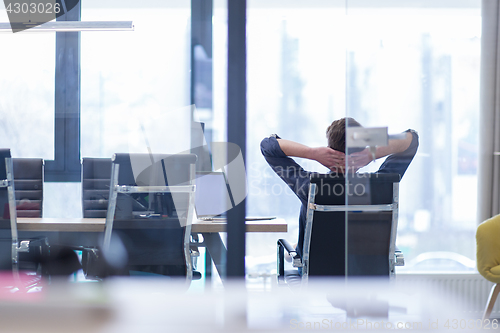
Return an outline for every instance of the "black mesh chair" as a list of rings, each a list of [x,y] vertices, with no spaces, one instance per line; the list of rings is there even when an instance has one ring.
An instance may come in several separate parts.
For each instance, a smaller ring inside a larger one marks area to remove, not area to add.
[[[366,276],[392,276],[396,265],[402,265],[404,261],[401,253],[396,250],[395,243],[398,215],[398,193],[400,177],[396,174],[356,174],[346,184],[346,179],[333,174],[313,174],[310,179],[311,183],[308,202],[307,216],[302,257],[298,255],[295,249],[284,239],[278,240],[278,277],[281,283],[284,279],[291,284],[304,283],[311,277]],[[302,276],[297,269],[284,271],[284,251],[289,252],[293,259],[293,266],[302,268]],[[345,188],[350,188],[350,192],[347,196]],[[346,253],[346,234],[347,236],[347,256]],[[363,190],[353,191],[354,188]],[[346,221],[348,226],[346,231]]]
[[[193,273],[190,245],[191,224],[194,207],[194,180],[196,155],[190,154],[167,155],[135,154],[115,154],[112,159],[111,178],[108,200],[104,238],[102,248],[94,256],[106,257],[108,272],[96,272],[102,275],[157,274],[172,276],[184,276],[190,283]]]
[[[5,270],[18,270],[18,255],[19,249],[17,227],[17,218],[15,206],[15,198],[13,176],[13,168],[11,155],[9,149],[0,149],[0,213],[2,228],[10,231],[10,237],[5,239],[1,239],[0,243],[1,247],[0,252],[0,269]]]
[[[105,218],[107,213],[109,195],[110,191],[111,169],[111,158],[89,158],[87,157],[82,159],[82,212],[84,218]]]
[[[10,231],[10,237],[0,239],[0,269],[6,271],[12,271],[19,277],[19,270],[26,271],[35,272],[38,276],[47,274],[46,267],[42,266],[43,258],[49,257],[49,246],[46,238],[41,238],[20,240],[18,235],[17,226],[17,212],[16,208],[14,166],[9,149],[0,149],[0,220],[1,228]],[[38,181],[34,181],[35,184],[39,185]],[[30,211],[38,211],[35,209],[30,209]],[[22,177],[24,173],[20,172]],[[33,278],[35,275],[30,274]],[[32,184],[31,187],[36,186]]]
[[[40,158],[13,158],[13,166],[14,182],[16,203],[17,217],[31,217],[38,218],[42,217],[43,211],[43,203],[44,161]]]

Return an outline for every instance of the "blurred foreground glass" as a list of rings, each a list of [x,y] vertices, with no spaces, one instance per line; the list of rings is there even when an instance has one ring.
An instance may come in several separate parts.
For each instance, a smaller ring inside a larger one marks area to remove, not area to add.
[[[4,328],[10,332],[25,331],[36,329],[46,332],[63,332],[74,331],[77,326],[79,331],[120,332],[139,331],[146,326],[154,331],[166,330],[188,332],[213,331],[249,331],[260,330],[282,332],[293,330],[342,330],[346,331],[408,329],[420,331],[442,332],[451,330],[474,332],[488,327],[493,330],[498,329],[498,319],[482,323],[467,312],[462,301],[458,300],[451,302],[446,293],[436,292],[430,285],[388,284],[374,279],[354,281],[347,286],[344,281],[317,281],[301,293],[291,293],[286,289],[278,288],[269,293],[253,292],[248,293],[242,285],[229,285],[226,291],[218,290],[202,293],[182,293],[176,280],[149,280],[146,284],[142,278],[108,280],[105,284],[88,284],[72,285],[56,283],[35,301],[2,302],[0,316]],[[193,321],[192,304],[197,306],[196,321]]]

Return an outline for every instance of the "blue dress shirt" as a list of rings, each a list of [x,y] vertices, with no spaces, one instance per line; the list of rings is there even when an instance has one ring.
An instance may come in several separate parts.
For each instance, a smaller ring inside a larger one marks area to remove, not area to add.
[[[299,235],[297,247],[297,253],[302,257],[303,242],[306,223],[307,204],[310,181],[309,180],[312,172],[304,170],[300,165],[282,151],[277,140],[281,137],[274,134],[269,137],[265,138],[261,141],[261,152],[268,163],[274,171],[290,188],[301,201],[301,206],[299,218]],[[418,149],[419,141],[417,132],[413,130],[406,130],[412,134],[412,140],[409,146],[405,151],[388,156],[377,172],[378,173],[397,173],[402,178]]]

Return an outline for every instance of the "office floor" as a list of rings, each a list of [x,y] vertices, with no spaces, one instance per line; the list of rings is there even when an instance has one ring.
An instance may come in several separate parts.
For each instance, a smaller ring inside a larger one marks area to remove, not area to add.
[[[210,288],[219,289],[223,289],[224,287],[220,277],[214,265],[212,263],[212,272],[211,279],[206,279],[205,270],[205,262],[204,258],[205,252],[204,248],[199,248],[200,256],[197,261],[197,271],[201,272],[202,278],[199,280],[193,280],[189,289],[189,292],[203,292]],[[254,291],[270,291],[277,287],[276,278],[276,274],[273,272],[263,271],[265,272],[254,272],[248,273],[245,279],[247,289]]]

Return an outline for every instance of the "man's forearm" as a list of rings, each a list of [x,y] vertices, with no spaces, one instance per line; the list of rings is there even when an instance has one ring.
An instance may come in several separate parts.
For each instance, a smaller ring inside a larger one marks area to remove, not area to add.
[[[312,156],[312,148],[296,142],[284,139],[277,139],[278,142],[282,150],[287,156],[294,157],[313,159]]]
[[[376,154],[376,159],[405,151],[410,145],[412,141],[412,135],[410,132],[406,132],[406,137],[403,139],[389,140],[388,145],[386,146],[377,147]]]
[[[297,157],[304,158],[316,161],[328,168],[332,170],[335,169],[343,168],[345,164],[345,154],[341,152],[336,151],[331,148],[327,147],[316,147],[312,148],[296,142],[288,140],[282,139],[277,139],[279,145],[281,149],[286,156],[293,157]]]

